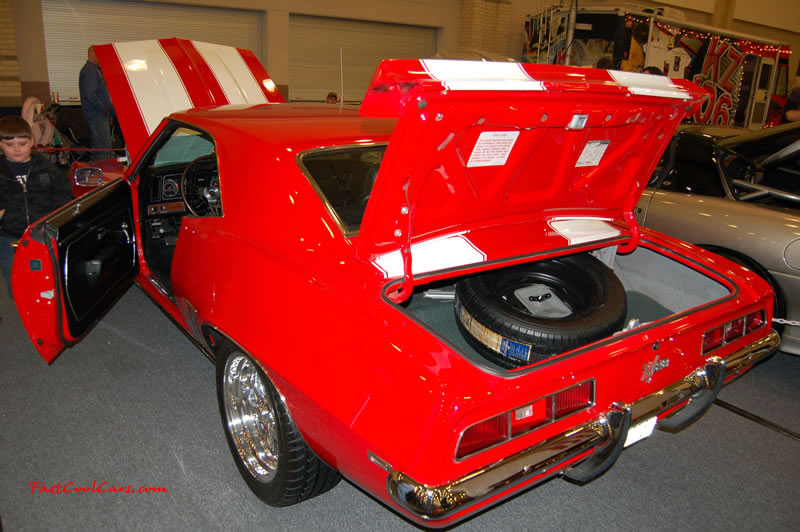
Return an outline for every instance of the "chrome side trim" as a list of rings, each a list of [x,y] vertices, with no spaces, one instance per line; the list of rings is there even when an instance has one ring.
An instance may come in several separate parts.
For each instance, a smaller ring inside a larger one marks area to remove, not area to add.
[[[393,470],[390,464],[376,455],[370,451],[368,451],[368,456],[370,461],[377,465],[389,473]]]
[[[615,430],[608,420],[618,418],[620,410],[629,410],[631,422],[659,415],[691,399],[693,395],[705,390],[718,389],[718,383],[731,375],[735,375],[778,348],[781,339],[773,329],[768,335],[723,359],[711,357],[700,367],[679,381],[629,405],[619,405],[595,419],[445,484],[432,486],[418,482],[404,473],[394,470],[387,476],[387,490],[392,499],[422,521],[437,521],[506,490],[508,495],[512,494],[511,488],[537,476],[547,474],[540,481],[562,472],[560,468],[587,451],[602,449],[614,449],[628,430]],[[606,470],[612,464],[601,456],[598,463]],[[697,408],[690,422],[702,415],[706,408]]]

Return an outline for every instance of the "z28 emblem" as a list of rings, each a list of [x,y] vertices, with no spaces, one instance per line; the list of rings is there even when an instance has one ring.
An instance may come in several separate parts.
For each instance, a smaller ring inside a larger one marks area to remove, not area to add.
[[[659,360],[659,355],[656,355],[653,361],[643,364],[643,369],[642,374],[641,381],[644,382],[650,383],[655,372],[659,371],[668,367],[669,365],[669,359]]]

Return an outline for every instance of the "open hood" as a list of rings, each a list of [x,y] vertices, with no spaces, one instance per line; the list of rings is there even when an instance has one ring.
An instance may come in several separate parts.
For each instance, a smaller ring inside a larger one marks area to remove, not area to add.
[[[221,45],[172,38],[97,45],[94,48],[116,112],[129,153],[135,156],[164,117],[176,111],[197,107],[232,104],[257,104],[284,101],[263,66],[251,51]]]
[[[383,270],[387,278],[405,277],[404,289],[412,288],[414,276],[480,262],[500,260],[619,237],[629,238],[639,234],[632,211],[657,162],[682,118],[696,106],[706,93],[694,84],[661,76],[559,66],[443,60],[393,60],[380,63],[360,111],[363,116],[399,118],[383,160],[359,232],[359,254]]]

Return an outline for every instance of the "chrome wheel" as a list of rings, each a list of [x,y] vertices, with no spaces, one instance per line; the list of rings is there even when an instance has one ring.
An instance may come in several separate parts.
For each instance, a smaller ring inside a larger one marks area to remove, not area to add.
[[[279,464],[279,431],[276,411],[267,385],[260,370],[252,360],[241,354],[232,354],[225,364],[222,386],[225,420],[230,436],[243,464],[254,478],[263,483],[270,482],[275,477]]]

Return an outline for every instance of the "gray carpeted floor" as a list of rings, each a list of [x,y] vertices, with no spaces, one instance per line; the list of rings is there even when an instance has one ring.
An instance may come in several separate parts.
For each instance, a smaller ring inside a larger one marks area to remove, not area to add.
[[[66,352],[49,368],[35,353],[5,292],[0,293],[0,471],[0,515],[6,531],[54,529],[110,529],[415,530],[413,526],[346,481],[324,495],[297,506],[281,509],[266,507],[249,492],[230,458],[218,418],[212,364],[134,287],[81,343]],[[796,511],[800,495],[800,442],[715,405],[704,418],[679,434],[658,433],[626,450],[610,472],[582,488],[556,478],[460,525],[458,530],[699,529],[797,529]],[[727,388],[720,395],[724,400],[800,433],[800,358],[779,353]],[[166,487],[167,493],[75,493],[63,494],[31,493],[31,483],[91,485],[94,480],[120,486]]]

